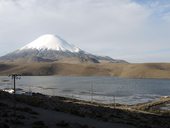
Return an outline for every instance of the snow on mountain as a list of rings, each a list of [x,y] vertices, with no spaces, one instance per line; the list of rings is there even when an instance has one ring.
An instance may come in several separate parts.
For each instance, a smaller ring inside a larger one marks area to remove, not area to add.
[[[55,35],[50,34],[46,34],[46,35],[41,36],[35,40],[23,47],[18,50],[22,50],[34,49],[41,50],[49,50],[64,51],[74,52],[76,53],[80,51],[80,49],[76,47],[75,46],[68,43],[66,41]]]
[[[64,63],[67,59],[69,62],[71,61],[78,60],[78,62],[84,63],[88,62],[93,63],[99,63],[104,61],[114,63],[122,63],[126,62],[122,60],[113,59],[109,57],[97,56],[82,50],[75,46],[66,42],[66,41],[57,36],[51,34],[47,34],[42,36],[41,36],[35,40],[29,43],[23,47],[19,49],[4,56],[0,57],[0,61],[11,61],[13,62],[19,60],[30,61],[43,62],[64,61]]]

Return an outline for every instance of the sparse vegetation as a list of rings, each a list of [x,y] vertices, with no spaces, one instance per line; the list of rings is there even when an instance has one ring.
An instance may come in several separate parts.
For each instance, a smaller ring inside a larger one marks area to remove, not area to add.
[[[8,124],[6,123],[0,123],[0,128],[10,128]]]
[[[32,128],[48,128],[48,125],[47,127],[43,121],[35,121],[34,123],[33,121],[33,124]]]
[[[34,115],[38,115],[39,114],[31,109],[32,108],[27,107],[21,108],[23,107],[17,107],[16,110],[29,113]]]
[[[56,126],[64,127],[68,127],[69,125],[69,123],[64,121],[63,119],[62,121],[61,121],[57,123],[56,122]]]
[[[170,116],[169,111],[165,111],[159,110],[159,107],[165,103],[169,103],[170,99],[169,98],[161,99],[158,101],[143,104],[131,105],[127,106],[119,104],[118,103],[115,109],[113,105],[114,104],[101,104],[93,102],[93,103],[74,99],[54,96],[55,97],[49,97],[45,95],[39,94],[34,94],[31,96],[17,95],[16,98],[17,102],[20,103],[29,105],[34,106],[38,108],[44,108],[48,111],[59,111],[63,113],[68,113],[76,116],[82,118],[86,117],[100,121],[106,122],[117,123],[132,125],[139,128],[145,128],[143,127],[154,128],[169,128],[170,124]],[[17,125],[27,125],[23,123],[25,122],[23,121],[31,119],[35,122],[33,123],[32,121],[32,127],[37,128],[45,128],[49,125],[44,124],[44,120],[40,121],[39,122],[37,116],[41,116],[41,113],[38,113],[30,107],[24,107],[16,107],[17,114],[16,117],[18,121]],[[3,106],[4,110],[0,115],[2,118],[2,122],[5,121],[9,123],[17,123],[10,120],[11,112],[10,112],[12,108],[10,105],[5,105],[5,103],[1,102],[0,107]],[[60,121],[56,123],[55,122],[55,126],[65,127],[69,127],[74,128],[75,124],[73,124],[67,121],[63,120]],[[5,98],[9,100],[11,95],[4,92],[0,92],[1,93],[5,93],[0,95],[0,100],[2,95],[4,100],[5,100]],[[81,124],[77,127],[84,128],[91,128],[91,126],[87,125],[88,123],[84,125]],[[37,114],[32,114],[35,112]],[[31,117],[34,116],[35,118]],[[135,125],[138,124],[138,126]],[[4,107],[7,106],[9,107]]]

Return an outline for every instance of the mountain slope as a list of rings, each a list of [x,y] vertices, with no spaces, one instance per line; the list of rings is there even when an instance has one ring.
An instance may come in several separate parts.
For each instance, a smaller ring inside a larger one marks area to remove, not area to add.
[[[0,61],[8,61],[15,62],[13,61],[24,62],[33,62],[31,61],[38,62],[46,62],[63,61],[70,60],[71,57],[73,59],[71,60],[76,60],[75,62],[71,61],[69,62],[74,63],[99,63],[104,61],[114,63],[126,63],[126,61],[122,60],[116,60],[109,57],[98,56],[88,53],[73,45],[68,43],[64,40],[57,36],[49,34],[45,34],[47,35],[40,36],[40,37],[21,48],[15,51],[4,56],[0,57]]]
[[[93,64],[76,64],[52,62],[46,63],[40,63],[35,62],[31,63],[20,64],[14,63],[6,63],[0,64],[0,75],[6,75],[16,72],[14,73],[19,73],[23,75],[50,75],[69,76],[113,76],[117,77],[136,78],[155,78],[166,79],[170,79],[170,63],[158,63],[138,64],[117,63]]]

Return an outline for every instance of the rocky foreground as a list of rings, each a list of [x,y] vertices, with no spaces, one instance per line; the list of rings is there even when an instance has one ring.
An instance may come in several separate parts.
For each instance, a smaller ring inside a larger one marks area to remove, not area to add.
[[[170,103],[170,97],[160,98],[159,100],[148,103],[126,106],[128,105],[114,104],[104,104],[94,103],[73,99],[55,96],[51,97],[45,95],[39,94],[33,94],[32,96],[22,95],[15,95],[0,91],[0,128],[11,128],[15,127],[20,128],[76,128],[170,128],[170,111],[168,110],[161,109]]]

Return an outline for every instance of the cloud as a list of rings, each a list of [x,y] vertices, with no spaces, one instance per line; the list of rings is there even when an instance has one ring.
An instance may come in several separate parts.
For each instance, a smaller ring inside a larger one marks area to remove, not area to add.
[[[157,2],[147,2],[139,3],[139,1],[125,0],[82,0],[84,1],[76,0],[31,0],[27,1],[19,0],[0,0],[0,17],[4,17],[0,19],[0,45],[1,49],[0,54],[3,55],[26,44],[43,34],[50,33],[59,35],[70,43],[72,43],[85,50],[100,55],[108,55],[114,58],[126,59],[131,62],[145,62],[152,58],[157,58],[152,61],[160,61],[159,57],[163,56],[166,53],[160,53],[162,55],[154,54],[150,57],[148,51],[155,51],[170,47],[169,41],[170,41],[168,34],[170,30],[168,26],[169,24],[168,20],[169,18],[168,7],[164,4]],[[165,11],[159,12],[163,7]],[[170,57],[166,59],[166,61],[170,61]],[[139,57],[143,54],[143,58]]]

